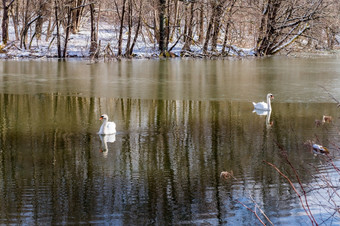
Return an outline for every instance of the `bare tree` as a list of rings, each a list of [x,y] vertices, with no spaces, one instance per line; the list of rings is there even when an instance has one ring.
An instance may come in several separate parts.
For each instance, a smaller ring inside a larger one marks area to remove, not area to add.
[[[39,0],[36,11],[36,16],[37,14],[38,18],[36,21],[35,30],[35,36],[37,40],[40,40],[41,38],[42,30],[44,19],[45,14],[48,14],[48,10],[47,6],[48,2],[47,0]]]
[[[12,11],[11,9],[11,15],[13,23],[15,35],[15,39],[18,40],[20,39],[19,34],[19,1],[14,1],[14,3],[12,7],[11,6]]]
[[[184,44],[182,50],[183,51],[190,51],[190,47],[193,39],[193,34],[194,16],[194,7],[195,3],[193,0],[190,4],[190,13],[188,16],[187,14],[188,18],[186,21],[186,22],[185,26],[188,28],[184,30],[186,31],[187,30],[184,35],[185,36],[184,41],[185,39]]]
[[[211,13],[211,14],[206,32],[205,39],[203,47],[203,53],[206,53],[208,49],[209,42],[211,38],[211,32],[213,25],[214,21],[214,17],[213,14],[215,13]]]
[[[9,9],[14,2],[16,0],[10,0],[12,1],[7,4],[7,0],[2,0],[3,6],[3,12],[2,29],[2,41],[6,46],[8,39],[8,33],[9,15]]]
[[[83,15],[83,14],[85,7],[81,7],[86,4],[86,0],[74,0],[73,3],[72,8],[73,8],[72,12],[71,23],[71,30],[73,34],[76,34],[79,30],[80,22]]]
[[[264,1],[261,9],[262,13],[259,29],[256,47],[256,52],[258,56],[271,55],[276,53],[292,43],[308,29],[310,28],[309,21],[319,19],[323,8],[323,0],[309,1],[296,1],[292,0],[288,1],[280,0],[269,0],[265,2]]]
[[[226,2],[226,0],[219,0],[215,7],[214,14],[214,25],[212,37],[212,51],[214,52],[216,51],[217,43],[219,35],[219,34],[221,27],[221,20],[223,16],[224,12],[224,6]]]
[[[118,56],[130,57],[138,40],[142,40],[146,43],[151,43],[163,54],[173,49],[178,44],[182,44],[182,51],[190,51],[193,44],[201,46],[204,54],[211,51],[225,56],[228,49],[245,48],[253,48],[258,56],[277,54],[284,49],[302,47],[331,49],[340,44],[337,39],[340,29],[340,3],[336,0],[265,0],[258,1],[242,0],[116,0],[112,2],[108,0],[101,1],[77,0],[2,0],[2,41],[5,45],[9,41],[8,27],[10,18],[13,23],[16,39],[20,39],[20,47],[31,48],[27,44],[29,39],[31,44],[34,38],[38,41],[45,35],[45,40],[51,45],[56,43],[58,50],[58,57],[66,57],[68,42],[71,35],[77,33],[81,28],[81,22],[89,21],[88,26],[91,32],[89,36],[91,43],[89,47],[90,54],[97,52],[99,43],[98,26],[103,21],[111,23],[112,27],[117,28],[117,44],[106,43],[116,47]],[[299,40],[308,40],[308,45],[303,42],[295,42]],[[127,35],[124,41],[124,31]],[[105,10],[99,11],[102,6]],[[221,44],[221,50],[217,47]]]
[[[127,44],[127,50],[125,55],[127,56],[131,56],[135,45],[136,44],[139,33],[142,26],[141,24],[142,18],[143,4],[143,0],[139,0],[139,4],[138,11],[139,11],[138,16],[137,26],[135,31],[135,35],[133,40],[131,46],[128,46]]]
[[[222,48],[222,52],[223,56],[225,54],[225,50],[227,46],[227,44],[229,32],[230,27],[232,23],[232,16],[234,12],[234,7],[237,0],[233,0],[231,1],[230,2],[229,9],[227,13],[226,26],[225,24],[224,39]]]

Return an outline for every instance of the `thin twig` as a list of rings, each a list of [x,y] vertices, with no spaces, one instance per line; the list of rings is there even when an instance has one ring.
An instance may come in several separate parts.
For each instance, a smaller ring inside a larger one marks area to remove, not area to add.
[[[255,205],[260,211],[262,214],[267,220],[271,225],[274,225],[267,216],[264,212],[255,201],[251,195],[250,196],[251,199]]]
[[[309,212],[306,208],[302,199],[302,197],[299,193],[290,179],[278,169],[275,165],[264,160],[263,160],[265,163],[271,166],[282,176],[288,181],[290,185],[298,196],[300,200],[301,204],[310,220],[312,223],[312,225],[317,224],[313,219]]]
[[[262,224],[262,225],[266,225],[265,224],[260,218],[255,211],[254,211],[247,206],[241,202],[237,200],[235,200],[244,206],[246,208],[253,213]]]
[[[337,107],[340,107],[340,101],[335,98],[324,86],[319,85],[321,88],[325,90],[325,93],[326,91],[328,95],[338,104]]]
[[[302,190],[304,197],[307,208],[309,212],[309,216],[313,219],[312,224],[313,222],[317,224],[315,219],[310,209],[307,198],[305,189],[304,188],[301,181],[299,176],[295,168],[288,159],[287,153],[285,149],[277,142],[276,143],[279,148],[280,148],[282,156],[284,157],[286,161],[289,165],[293,171],[300,186],[300,187]]]

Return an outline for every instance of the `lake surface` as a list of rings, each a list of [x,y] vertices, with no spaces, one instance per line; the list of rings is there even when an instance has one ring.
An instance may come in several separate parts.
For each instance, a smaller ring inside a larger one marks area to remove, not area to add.
[[[311,219],[303,209],[309,207],[317,224],[340,225],[339,204],[340,173],[337,169],[340,165],[339,155],[340,137],[339,108],[329,94],[340,100],[340,62],[338,57],[292,58],[275,57],[260,59],[228,60],[139,60],[92,64],[85,61],[0,61],[0,224],[48,225],[83,224],[106,225],[242,225],[261,224],[252,211],[255,211],[266,224],[284,225],[293,224],[311,225]],[[97,135],[100,125],[99,116],[105,112],[117,125],[117,134],[109,136]],[[263,101],[270,91],[275,97],[272,103],[273,110],[268,115],[259,115],[253,112],[252,101]],[[314,155],[307,143],[312,141],[328,147],[330,156]],[[314,120],[321,120],[323,115],[333,116],[332,122],[316,125]],[[273,164],[292,181],[292,185],[271,166],[265,162]],[[232,173],[231,177],[220,177],[223,171]],[[296,186],[297,191],[302,197],[302,204],[292,186]],[[304,197],[300,184],[306,193]],[[261,214],[261,209],[268,218]]]

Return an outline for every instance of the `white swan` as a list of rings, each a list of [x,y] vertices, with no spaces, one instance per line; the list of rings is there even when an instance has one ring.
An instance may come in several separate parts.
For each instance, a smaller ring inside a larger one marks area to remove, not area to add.
[[[108,120],[108,116],[106,114],[102,114],[104,115],[101,115],[100,120],[103,120],[103,122],[98,133],[99,134],[115,134],[116,132],[116,124],[113,122],[109,122]]]
[[[274,99],[274,96],[270,93],[268,94],[267,95],[267,103],[265,102],[259,102],[257,103],[253,102],[254,108],[257,110],[270,111],[271,109],[271,99]]]

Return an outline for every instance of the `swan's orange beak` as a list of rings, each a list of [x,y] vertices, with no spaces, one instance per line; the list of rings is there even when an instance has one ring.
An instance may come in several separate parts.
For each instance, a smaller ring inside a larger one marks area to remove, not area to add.
[[[275,96],[271,95],[271,99],[274,99],[274,97]]]
[[[102,120],[103,118],[103,116],[101,116],[99,120]]]

